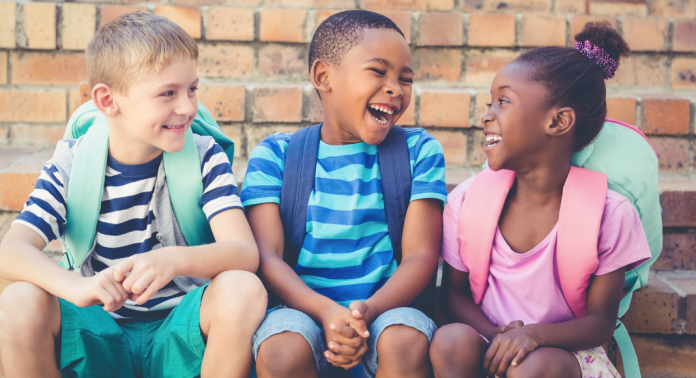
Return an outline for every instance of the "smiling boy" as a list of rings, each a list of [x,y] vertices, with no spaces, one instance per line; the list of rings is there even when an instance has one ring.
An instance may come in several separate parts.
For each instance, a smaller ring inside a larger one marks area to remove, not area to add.
[[[113,377],[248,377],[252,368],[251,345],[253,334],[264,317],[267,297],[260,280],[253,274],[258,268],[258,251],[242,209],[230,163],[222,148],[210,137],[193,136],[200,160],[203,192],[199,203],[210,225],[216,243],[187,247],[172,211],[163,160],[163,153],[175,154],[184,148],[187,132],[197,114],[196,76],[197,45],[182,28],[161,16],[138,12],[123,16],[100,28],[86,50],[86,62],[94,106],[105,116],[108,127],[108,156],[104,175],[93,171],[94,179],[104,181],[94,244],[87,258],[71,272],[60,267],[41,252],[47,243],[58,238],[66,247],[66,220],[70,211],[68,197],[70,181],[78,169],[74,163],[82,150],[98,148],[83,138],[59,141],[54,156],[45,166],[25,206],[0,245],[0,276],[14,282],[0,295],[0,356],[8,377],[108,376]]]
[[[413,74],[409,47],[398,27],[386,17],[367,11],[347,11],[331,16],[318,27],[311,44],[309,56],[310,78],[322,101],[325,122],[321,125],[313,192],[297,206],[307,206],[306,229],[296,265],[284,262],[286,236],[293,230],[284,229],[280,212],[284,177],[299,162],[286,159],[292,135],[279,133],[268,137],[251,154],[241,197],[259,248],[261,259],[260,276],[269,290],[282,304],[270,311],[253,339],[258,377],[337,377],[343,368],[358,376],[426,377],[429,373],[428,346],[436,327],[426,315],[409,306],[429,282],[435,269],[440,242],[442,205],[446,199],[443,151],[437,140],[420,128],[405,130],[406,140],[400,148],[407,150],[412,185],[403,230],[401,263],[397,264],[385,213],[385,200],[378,148],[404,113],[411,100]]]

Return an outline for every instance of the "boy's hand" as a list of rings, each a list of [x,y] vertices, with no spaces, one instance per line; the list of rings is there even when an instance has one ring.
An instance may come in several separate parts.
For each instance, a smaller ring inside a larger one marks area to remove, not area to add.
[[[172,261],[173,254],[169,247],[165,247],[157,250],[135,255],[126,259],[114,267],[113,276],[115,280],[121,282],[124,290],[130,294],[129,299],[133,300],[137,305],[141,305],[148,301],[156,292],[167,284],[177,276],[175,265]]]
[[[483,368],[488,377],[504,377],[506,371],[509,366],[518,366],[528,354],[538,348],[539,345],[529,327],[521,326],[496,335],[492,341],[484,357],[483,364]]]
[[[371,313],[369,307],[366,302],[356,300],[351,303],[349,307],[351,311],[351,315],[357,320],[362,320],[365,322],[366,326],[372,323],[373,319],[371,319]],[[356,333],[360,331],[356,329]]]
[[[335,305],[322,316],[322,324],[324,328],[327,347],[330,349],[324,353],[327,360],[335,366],[340,367],[347,370],[359,364],[363,355],[367,349],[366,339],[369,335],[365,322],[353,317],[350,310],[340,305]]]
[[[507,325],[498,326],[494,331],[490,338],[491,340],[497,336],[497,335],[502,334],[511,330],[517,328],[524,326],[524,322],[520,320],[516,320],[511,322]]]
[[[103,305],[105,311],[115,311],[122,307],[125,302],[128,298],[128,294],[123,288],[120,282],[116,281],[113,277],[114,267],[104,270],[91,277],[82,278],[73,290],[71,290],[72,295],[65,299],[79,307],[86,307],[94,305]]]

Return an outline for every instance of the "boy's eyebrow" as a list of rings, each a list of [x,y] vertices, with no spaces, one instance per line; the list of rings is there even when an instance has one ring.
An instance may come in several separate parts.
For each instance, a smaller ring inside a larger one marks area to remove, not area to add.
[[[367,61],[368,62],[376,62],[384,65],[390,68],[392,67],[392,63],[387,60],[382,58],[374,58]],[[413,70],[409,67],[403,67],[401,71],[404,72],[413,74]]]
[[[176,83],[167,83],[169,84],[165,84],[157,88],[159,90],[170,88],[176,88],[180,86],[180,84]],[[196,80],[192,82],[192,85],[198,83],[200,79],[198,77]]]

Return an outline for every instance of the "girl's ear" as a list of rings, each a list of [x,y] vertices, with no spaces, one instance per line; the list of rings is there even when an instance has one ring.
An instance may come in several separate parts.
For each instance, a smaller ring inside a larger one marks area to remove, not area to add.
[[[310,79],[315,89],[321,93],[329,93],[331,90],[329,76],[329,65],[321,60],[316,60],[313,64],[310,73]]]
[[[574,128],[576,119],[576,115],[573,109],[569,107],[564,107],[566,108],[561,108],[555,111],[553,120],[551,125],[546,128],[547,134],[551,136],[559,136],[564,135]]]
[[[114,91],[108,84],[101,83],[94,86],[92,90],[92,98],[95,105],[101,113],[108,117],[115,117],[120,114],[120,110],[114,98]]]

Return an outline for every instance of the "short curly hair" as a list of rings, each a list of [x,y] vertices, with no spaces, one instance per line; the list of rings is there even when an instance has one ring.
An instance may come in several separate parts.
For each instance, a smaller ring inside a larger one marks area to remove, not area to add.
[[[310,72],[314,62],[318,60],[325,60],[334,65],[340,65],[343,57],[350,49],[362,42],[363,36],[362,32],[366,29],[389,29],[394,30],[404,37],[403,33],[394,22],[387,17],[374,12],[363,10],[350,10],[341,12],[331,16],[321,23],[314,34],[310,45],[308,61],[308,67]]]

